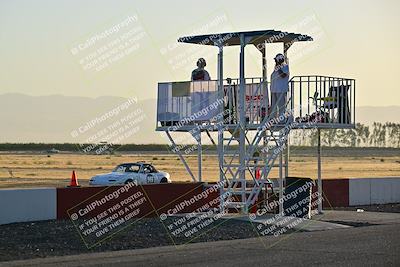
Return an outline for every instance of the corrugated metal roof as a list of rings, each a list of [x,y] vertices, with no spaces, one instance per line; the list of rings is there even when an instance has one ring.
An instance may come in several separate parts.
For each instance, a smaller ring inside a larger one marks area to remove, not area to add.
[[[310,36],[301,34],[286,32],[271,30],[264,30],[260,31],[251,31],[243,32],[223,33],[211,34],[192,36],[188,36],[179,38],[178,41],[179,42],[198,44],[205,45],[217,45],[221,42],[225,46],[240,45],[240,36],[242,33],[245,37],[250,39],[248,44],[254,44],[256,45],[264,42],[271,43],[276,43],[280,42],[287,43],[303,41],[310,41],[314,40]]]

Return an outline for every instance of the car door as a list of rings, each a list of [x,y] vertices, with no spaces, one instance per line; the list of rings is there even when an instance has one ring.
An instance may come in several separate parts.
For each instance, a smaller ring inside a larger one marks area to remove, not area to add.
[[[138,184],[146,184],[146,174],[144,173],[145,169],[144,171],[144,165],[141,165],[140,170],[139,169],[137,180]]]
[[[137,180],[138,180],[138,175],[137,171],[140,169],[136,167],[138,166],[136,165],[128,165],[124,172],[122,177],[121,178],[121,182],[124,183],[130,180],[134,182]]]
[[[152,182],[155,183],[160,183],[160,181],[163,176],[163,175],[158,172],[155,168],[154,166],[150,165],[149,164],[150,171],[152,178]]]
[[[156,177],[152,170],[151,165],[147,164],[144,164],[142,168],[143,168],[142,176],[143,178],[143,184],[152,184],[156,182]]]
[[[117,184],[123,184],[125,181],[126,174],[126,170],[127,166],[125,165],[119,165],[115,170],[108,175],[108,184],[114,185]]]

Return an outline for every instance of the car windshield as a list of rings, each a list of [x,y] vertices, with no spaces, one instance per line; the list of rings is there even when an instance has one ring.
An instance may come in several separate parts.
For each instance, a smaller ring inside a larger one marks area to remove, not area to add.
[[[119,165],[112,171],[115,172],[136,172],[136,174],[139,170],[140,168],[140,165],[134,164],[121,164],[123,165]]]

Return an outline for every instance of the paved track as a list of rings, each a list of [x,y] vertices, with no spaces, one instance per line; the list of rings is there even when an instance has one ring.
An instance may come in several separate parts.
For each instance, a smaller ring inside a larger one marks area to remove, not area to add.
[[[270,237],[192,244],[176,247],[171,246],[136,250],[97,253],[41,259],[0,263],[0,266],[132,266],[273,266],[359,266],[400,266],[400,222],[392,224],[322,231],[297,233],[278,237]]]

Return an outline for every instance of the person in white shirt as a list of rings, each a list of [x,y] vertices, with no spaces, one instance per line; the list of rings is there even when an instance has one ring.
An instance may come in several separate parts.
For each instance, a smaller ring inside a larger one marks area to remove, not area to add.
[[[197,62],[197,67],[196,69],[192,71],[191,78],[192,81],[208,81],[210,80],[210,76],[209,73],[203,68],[206,66],[206,62],[204,58],[199,58]]]
[[[288,83],[289,81],[289,66],[285,62],[285,56],[281,54],[277,54],[274,59],[276,64],[273,72],[271,75],[271,84],[270,88],[271,94],[271,114],[272,112],[271,118],[279,117],[279,116],[284,114],[286,108],[287,94],[289,87]]]

